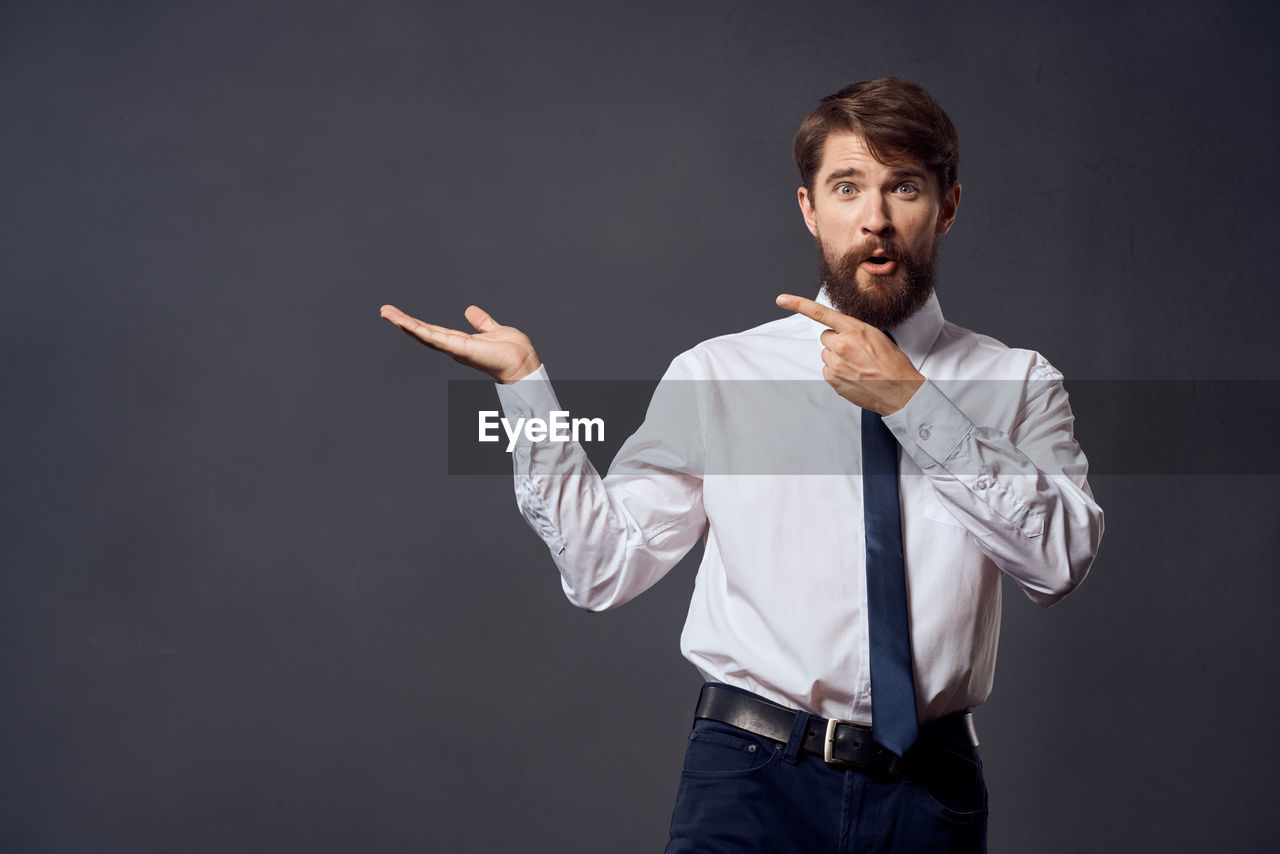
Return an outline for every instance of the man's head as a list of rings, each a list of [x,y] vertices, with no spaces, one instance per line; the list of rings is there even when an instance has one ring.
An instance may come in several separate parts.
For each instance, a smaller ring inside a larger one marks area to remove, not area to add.
[[[803,121],[792,145],[802,182],[797,196],[806,224],[819,244],[823,283],[835,309],[882,328],[900,323],[921,307],[932,292],[938,239],[950,229],[959,203],[958,140],[952,123],[932,97],[916,84],[890,77],[849,86],[828,97]]]

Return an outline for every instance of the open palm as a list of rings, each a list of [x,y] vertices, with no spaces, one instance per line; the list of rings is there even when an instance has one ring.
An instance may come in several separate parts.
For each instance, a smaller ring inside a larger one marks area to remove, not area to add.
[[[467,320],[477,331],[469,333],[424,322],[408,315],[391,305],[381,307],[381,316],[428,347],[446,353],[459,362],[482,371],[502,383],[513,383],[539,368],[540,362],[529,338],[518,329],[500,324],[479,307],[472,305],[464,313]]]

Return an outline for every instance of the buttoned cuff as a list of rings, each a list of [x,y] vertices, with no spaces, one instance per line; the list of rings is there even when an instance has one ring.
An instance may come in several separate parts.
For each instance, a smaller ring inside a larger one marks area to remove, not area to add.
[[[905,451],[922,470],[927,470],[950,459],[973,429],[973,423],[932,381],[926,379],[905,406],[896,412],[883,418],[884,423],[889,428]]]
[[[549,422],[552,413],[561,409],[545,367],[541,364],[538,369],[513,384],[496,383],[496,389],[505,420],[512,425],[527,423],[532,419],[540,419],[544,424]],[[549,472],[552,464],[546,457],[550,452],[546,433],[536,439],[530,439],[528,430],[516,429],[511,450],[516,475],[534,473],[534,456],[544,461],[538,467],[544,473]],[[550,443],[559,448],[565,447],[563,442]]]
[[[539,417],[544,419],[553,411],[560,408],[544,364],[533,372],[513,384],[496,384],[497,393],[505,417],[512,422],[517,418]]]

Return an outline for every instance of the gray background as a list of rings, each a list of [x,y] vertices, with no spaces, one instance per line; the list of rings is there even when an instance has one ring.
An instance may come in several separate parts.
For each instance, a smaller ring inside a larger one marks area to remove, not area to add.
[[[1278,379],[1273,258],[1278,199],[1275,23],[1261,4],[829,4],[428,4],[375,2],[5,3],[0,9],[0,262],[3,280],[3,505],[0,509],[0,847],[7,851],[660,851],[698,679],[676,650],[697,554],[644,597],[611,615],[580,614],[563,600],[552,562],[515,512],[508,478],[445,474],[445,386],[468,371],[415,345],[376,317],[382,302],[453,324],[470,301],[527,331],[558,378],[651,378],[694,342],[778,317],[774,294],[815,291],[813,249],[795,208],[790,134],[819,97],[850,81],[890,73],[922,81],[948,109],[963,139],[961,215],[943,250],[940,295],[949,319],[1044,353],[1072,379]],[[981,711],[995,852],[1266,850],[1263,817],[1276,802],[1276,520],[1275,476],[1099,476],[1092,479],[1109,527],[1090,580],[1062,605],[1043,612],[1009,588],[996,692]],[[1167,425],[1133,417],[1121,424],[1079,424],[1079,437],[1156,435]]]

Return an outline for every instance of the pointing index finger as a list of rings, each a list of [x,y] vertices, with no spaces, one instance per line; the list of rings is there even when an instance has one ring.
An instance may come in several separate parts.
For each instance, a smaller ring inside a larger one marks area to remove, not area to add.
[[[777,297],[776,302],[782,308],[791,310],[803,315],[838,332],[852,328],[858,324],[856,320],[807,298],[789,294],[782,294]]]

